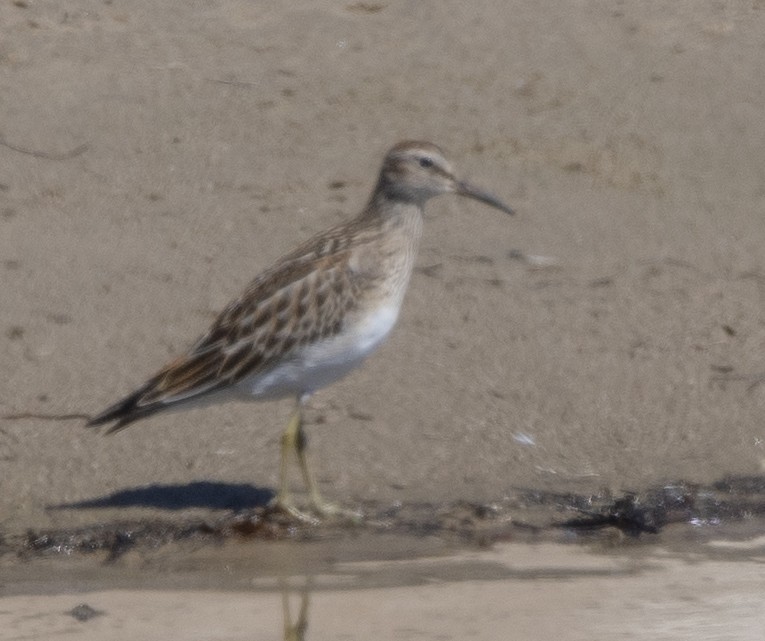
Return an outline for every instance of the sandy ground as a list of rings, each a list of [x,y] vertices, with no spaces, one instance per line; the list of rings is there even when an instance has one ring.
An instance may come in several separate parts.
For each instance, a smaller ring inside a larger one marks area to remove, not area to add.
[[[518,488],[621,491],[669,481],[711,482],[729,475],[763,476],[765,468],[764,385],[748,386],[764,370],[765,193],[762,49],[765,9],[762,2],[671,0],[660,2],[327,2],[187,2],[18,0],[0,4],[0,415],[0,533],[138,517],[171,506],[181,515],[230,507],[230,494],[267,495],[278,477],[278,437],[289,410],[289,402],[231,405],[152,418],[108,439],[83,428],[83,420],[54,418],[96,412],[128,391],[190,343],[255,274],[300,240],[356,213],[366,200],[384,151],[399,139],[429,139],[445,148],[462,174],[491,189],[517,209],[514,220],[474,203],[446,197],[429,204],[419,264],[397,329],[388,344],[353,376],[316,396],[311,413],[311,446],[324,493],[342,503],[498,499]],[[99,500],[146,486],[154,491],[107,510],[50,510],[57,505]]]
[[[765,89],[759,64],[765,15],[757,3],[639,2],[528,3],[503,1],[477,4],[294,2],[288,10],[268,3],[147,4],[140,2],[19,2],[2,4],[0,163],[0,367],[0,410],[4,413],[93,413],[128,391],[193,340],[249,279],[301,239],[358,211],[370,191],[383,152],[401,138],[429,138],[446,148],[461,172],[498,193],[520,212],[514,220],[474,203],[446,197],[430,203],[419,264],[394,337],[361,371],[315,397],[311,443],[323,488],[338,501],[495,498],[518,486],[632,489],[667,479],[710,481],[727,474],[762,474],[765,460],[764,385],[746,393],[747,383],[715,384],[717,373],[748,374],[765,370],[762,306],[765,281],[763,146]],[[0,423],[0,522],[9,530],[101,517],[73,512],[46,512],[45,506],[85,500],[148,484],[182,486],[199,480],[273,488],[277,481],[278,437],[290,407],[286,402],[233,405],[153,418],[109,439],[82,428],[82,421],[5,420]],[[544,268],[516,259],[516,254],[551,257],[556,266]]]

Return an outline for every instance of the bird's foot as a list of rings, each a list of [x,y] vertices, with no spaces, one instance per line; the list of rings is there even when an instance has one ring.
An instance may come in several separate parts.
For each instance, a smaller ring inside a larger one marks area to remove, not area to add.
[[[290,501],[286,502],[275,498],[268,506],[269,509],[284,514],[293,519],[301,523],[308,525],[317,525],[322,521],[315,516],[300,509]]]
[[[363,514],[359,511],[346,508],[334,503],[325,501],[320,499],[314,498],[312,502],[314,511],[323,519],[335,521],[343,521],[355,525],[359,525],[363,520]]]
[[[343,521],[358,526],[362,521],[364,516],[361,512],[349,509],[316,497],[311,500],[312,510],[307,512],[297,507],[292,500],[291,496],[276,496],[269,506],[272,509],[279,511],[300,522],[311,525],[317,525],[323,522],[332,521]]]

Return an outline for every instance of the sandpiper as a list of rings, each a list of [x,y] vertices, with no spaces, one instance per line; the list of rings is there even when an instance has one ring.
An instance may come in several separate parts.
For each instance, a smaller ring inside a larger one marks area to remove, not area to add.
[[[297,404],[283,434],[281,444],[280,484],[275,503],[295,516],[305,517],[293,504],[288,485],[288,464],[291,451],[296,455],[315,512],[323,517],[337,510],[322,499],[306,460],[306,440],[303,427],[303,405],[314,392],[340,379],[356,367],[383,342],[395,325],[414,265],[421,233],[424,204],[433,197],[449,192],[475,199],[510,214],[514,211],[490,193],[457,178],[440,148],[430,143],[405,141],[394,146],[385,156],[376,186],[365,208],[356,218],[316,235],[257,276],[237,299],[233,300],[189,350],[163,368],[132,393],[89,420],[90,427],[113,422],[107,433],[112,433],[137,420],[167,409],[224,401],[232,398],[261,400],[292,396]]]

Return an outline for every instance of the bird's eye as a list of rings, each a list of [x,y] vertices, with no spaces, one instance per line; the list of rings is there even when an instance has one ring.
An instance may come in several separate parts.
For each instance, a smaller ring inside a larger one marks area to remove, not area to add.
[[[419,165],[424,168],[429,168],[433,167],[433,161],[431,158],[422,156],[424,157],[419,157]]]

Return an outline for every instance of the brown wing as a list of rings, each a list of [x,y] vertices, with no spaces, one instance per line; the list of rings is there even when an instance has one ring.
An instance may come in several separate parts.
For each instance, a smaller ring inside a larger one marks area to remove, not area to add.
[[[109,432],[175,404],[211,393],[236,383],[248,376],[265,370],[309,342],[336,334],[341,330],[344,316],[352,306],[356,275],[349,266],[350,246],[334,230],[310,241],[253,280],[241,296],[224,309],[206,333],[183,355],[165,367],[132,394],[111,406],[89,421],[89,426],[118,421]]]
[[[242,296],[227,307],[208,330],[188,352],[158,373],[154,387],[145,397],[146,402],[174,402],[237,383],[249,376],[265,370],[305,344],[340,332],[344,315],[353,301],[349,290],[353,287],[346,254],[334,254],[297,265],[293,263],[262,275],[251,284]]]

